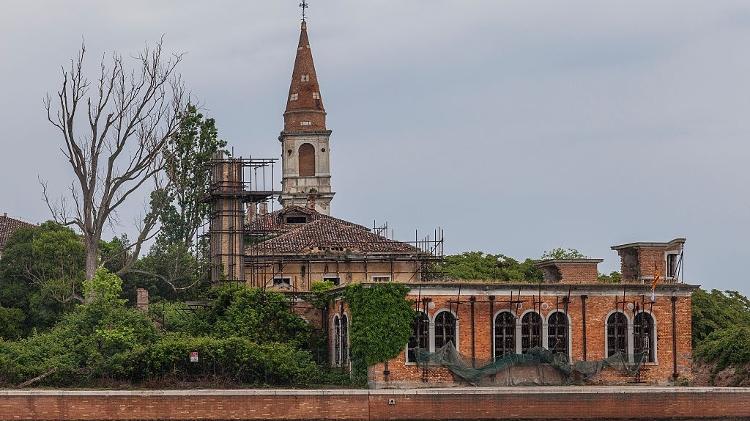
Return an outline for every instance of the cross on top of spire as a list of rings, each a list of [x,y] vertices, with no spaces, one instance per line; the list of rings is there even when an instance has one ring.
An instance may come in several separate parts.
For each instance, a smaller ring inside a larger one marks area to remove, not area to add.
[[[299,6],[302,10],[302,20],[303,22],[306,21],[306,11],[308,7],[309,9],[309,3],[308,5],[307,0],[302,0],[302,1],[299,5]]]

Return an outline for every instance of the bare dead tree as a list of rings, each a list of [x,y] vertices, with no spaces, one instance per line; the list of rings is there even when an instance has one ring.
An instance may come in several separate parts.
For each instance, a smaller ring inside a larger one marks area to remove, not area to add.
[[[76,226],[82,232],[86,253],[85,270],[87,279],[92,279],[98,266],[98,249],[104,228],[116,217],[116,212],[134,193],[152,185],[164,169],[163,148],[178,126],[180,112],[184,109],[185,95],[184,86],[176,69],[183,55],[166,55],[161,40],[153,47],[148,47],[132,58],[136,64],[132,70],[126,70],[122,56],[113,53],[111,59],[101,58],[97,79],[93,84],[86,78],[84,68],[86,49],[84,44],[76,58],[72,59],[69,69],[62,68],[62,85],[54,99],[48,95],[44,102],[49,122],[60,131],[65,144],[60,150],[69,162],[75,176],[68,195],[55,204],[50,198],[47,188],[43,183],[44,197],[55,220],[63,224]],[[157,228],[158,212],[151,207],[140,225],[130,258],[130,265],[138,256],[143,243],[149,239]]]

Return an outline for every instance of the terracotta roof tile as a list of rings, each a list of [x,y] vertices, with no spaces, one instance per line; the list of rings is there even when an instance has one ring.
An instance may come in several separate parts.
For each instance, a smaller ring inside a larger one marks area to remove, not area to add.
[[[374,233],[364,227],[350,222],[316,213],[314,219],[310,222],[302,224],[284,224],[285,232],[273,238],[247,248],[247,254],[264,255],[327,254],[345,253],[350,254],[402,254],[407,255],[424,254],[421,250],[409,244],[389,239]]]
[[[6,244],[8,240],[15,231],[21,228],[29,227],[33,227],[34,225],[26,222],[11,218],[4,214],[5,215],[0,215],[0,253],[4,249]]]

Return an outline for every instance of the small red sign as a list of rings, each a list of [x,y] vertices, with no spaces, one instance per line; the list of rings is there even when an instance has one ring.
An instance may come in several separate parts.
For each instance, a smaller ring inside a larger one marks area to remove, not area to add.
[[[191,363],[195,363],[199,362],[199,353],[197,352],[191,352],[190,355],[190,359]]]

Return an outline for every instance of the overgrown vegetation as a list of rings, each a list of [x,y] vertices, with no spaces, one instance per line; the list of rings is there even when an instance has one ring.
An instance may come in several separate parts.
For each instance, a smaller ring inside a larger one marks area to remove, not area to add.
[[[34,384],[52,386],[72,386],[104,384],[115,381],[137,384],[148,382],[191,381],[259,385],[303,385],[315,383],[324,379],[323,369],[316,365],[308,348],[309,326],[291,311],[288,301],[283,295],[242,287],[220,288],[212,291],[211,307],[198,313],[170,304],[161,316],[169,322],[166,329],[160,330],[149,316],[125,305],[125,300],[120,298],[122,281],[115,275],[101,268],[90,281],[84,282],[85,303],[77,306],[48,332],[34,334],[22,340],[0,342],[0,384],[16,385],[36,379]],[[190,362],[190,352],[198,352],[199,362]]]
[[[355,284],[348,286],[345,292],[345,297],[350,306],[351,316],[351,329],[350,333],[352,362],[354,374],[361,382],[363,376],[366,380],[366,371],[368,366],[387,361],[395,357],[402,351],[410,336],[414,317],[414,310],[411,305],[406,299],[408,288],[403,285],[391,283],[366,286]]]
[[[694,353],[697,362],[713,365],[712,376],[728,367],[738,368],[734,380],[737,384],[746,383],[750,374],[744,369],[750,362],[750,299],[734,291],[728,291],[724,292],[716,290],[709,291],[699,290],[693,294],[692,304],[693,308],[692,322]]]
[[[476,251],[454,255],[446,256],[444,262],[439,266],[439,270],[449,279],[490,280],[526,282],[542,281],[542,272],[534,266],[535,260],[527,259],[522,262],[502,254],[488,254]]]

